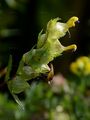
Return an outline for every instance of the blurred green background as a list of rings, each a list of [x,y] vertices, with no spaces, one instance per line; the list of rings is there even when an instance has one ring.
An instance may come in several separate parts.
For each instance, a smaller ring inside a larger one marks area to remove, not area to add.
[[[3,88],[3,82],[4,78],[0,78],[0,90],[3,94],[3,96],[0,92],[0,120],[90,120],[90,81],[90,76],[82,78],[83,77],[78,77],[73,75],[69,76],[70,77],[66,79],[63,77],[68,76],[70,63],[78,57],[84,55],[90,55],[90,7],[89,0],[0,0],[0,72],[5,66],[6,68],[8,61],[10,53],[13,58],[13,65],[12,74],[14,74],[18,66],[20,60],[23,54],[29,50],[36,44],[37,40],[38,34],[41,30],[46,28],[46,25],[49,20],[56,17],[60,17],[62,22],[66,22],[70,17],[75,16],[79,17],[80,23],[76,24],[75,28],[70,30],[71,36],[70,39],[68,34],[63,38],[61,38],[61,42],[64,46],[73,43],[77,44],[77,51],[73,52],[63,53],[63,55],[56,59],[52,62],[55,70],[55,74],[61,73],[65,76],[58,78],[62,81],[59,86],[60,88],[56,91],[57,85],[54,89],[44,83],[39,83],[37,86],[37,83],[33,84],[29,90],[27,90],[25,94],[20,95],[22,100],[25,107],[25,111],[21,110],[10,95],[6,85],[5,84]]]

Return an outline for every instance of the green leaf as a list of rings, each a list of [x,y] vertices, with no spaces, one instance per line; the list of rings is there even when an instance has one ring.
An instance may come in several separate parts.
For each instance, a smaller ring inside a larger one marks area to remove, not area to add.
[[[8,87],[12,94],[13,93],[17,94],[22,92],[27,88],[31,86],[25,81],[20,78],[22,77],[17,76],[12,80],[8,81]]]

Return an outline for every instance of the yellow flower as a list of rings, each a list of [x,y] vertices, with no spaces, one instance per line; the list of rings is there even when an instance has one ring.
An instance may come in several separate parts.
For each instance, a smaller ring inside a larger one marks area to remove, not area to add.
[[[71,62],[70,69],[74,74],[78,74],[77,70],[77,66],[75,62],[73,62],[72,64]]]
[[[90,58],[86,56],[82,56],[78,58],[83,61],[85,63],[90,62]]]
[[[71,63],[70,68],[70,69],[74,74],[78,75],[82,75],[86,76],[90,74],[90,61],[89,57],[83,56],[79,57],[75,62]]]
[[[84,73],[85,75],[89,75],[90,73],[90,62],[89,62],[85,65],[85,69]]]

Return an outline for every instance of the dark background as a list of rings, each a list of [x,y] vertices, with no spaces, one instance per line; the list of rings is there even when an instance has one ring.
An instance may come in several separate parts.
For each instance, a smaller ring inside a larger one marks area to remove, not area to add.
[[[56,73],[61,72],[66,75],[68,74],[69,68],[70,63],[78,57],[84,55],[89,55],[90,53],[90,13],[89,11],[90,7],[89,0],[16,0],[16,4],[11,4],[10,0],[0,0],[0,69],[4,68],[7,65],[9,56],[11,53],[13,57],[13,65],[16,70],[17,67],[20,59],[23,54],[31,49],[36,43],[38,34],[41,30],[43,28],[45,29],[47,23],[51,18],[60,17],[62,22],[66,22],[70,17],[75,16],[79,17],[80,23],[75,25],[77,26],[76,27],[70,30],[71,36],[71,38],[69,38],[68,34],[63,38],[61,38],[61,43],[66,46],[71,44],[73,43],[77,44],[77,48],[78,47],[76,52],[71,52],[63,53],[63,55],[58,58],[55,59],[52,63],[54,64],[55,72]],[[11,0],[14,1],[15,1],[15,0]]]

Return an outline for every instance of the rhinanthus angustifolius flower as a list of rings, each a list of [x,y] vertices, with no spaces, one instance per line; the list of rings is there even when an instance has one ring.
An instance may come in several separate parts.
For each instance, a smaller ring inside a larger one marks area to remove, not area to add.
[[[90,58],[86,56],[81,56],[83,57],[79,57],[76,61],[71,63],[70,68],[73,73],[80,76],[80,75],[84,75],[85,76],[90,75]]]
[[[27,52],[23,57],[23,61],[30,65],[35,71],[38,71],[43,73],[42,69],[43,69],[42,65],[43,66],[46,68],[45,66],[56,57],[61,55],[62,52],[69,50],[76,50],[76,48],[77,48],[75,44],[71,45],[66,47],[61,44],[59,40],[62,37],[70,30],[68,29],[75,26],[75,22],[79,20],[78,19],[77,17],[72,17],[65,23],[58,22],[59,18],[56,18],[49,21],[47,25],[46,32],[44,33],[40,32],[38,38],[37,47],[36,49],[32,49],[32,51]]]
[[[16,85],[18,81],[19,83],[17,84],[21,85],[20,84],[22,80],[25,81],[25,82],[40,75],[40,73],[45,73],[50,71],[50,69],[48,65],[48,63],[54,59],[55,57],[60,56],[62,52],[69,50],[76,50],[76,45],[74,44],[66,47],[61,44],[59,40],[62,37],[70,30],[68,29],[75,26],[75,22],[79,20],[78,19],[77,17],[71,17],[66,23],[62,23],[58,21],[59,19],[60,18],[56,18],[49,21],[47,25],[46,31],[43,35],[42,30],[39,34],[37,43],[37,47],[35,48],[33,48],[28,52],[24,54],[21,60],[17,71],[16,76],[14,79],[9,81],[9,86],[11,86],[12,91],[18,93],[24,90],[26,88],[20,88],[20,86],[18,86],[18,90],[16,90],[16,86],[14,86],[14,84]],[[24,82],[23,83],[25,87],[29,85],[27,85],[25,86]],[[19,80],[16,79],[18,78]]]
[[[66,32],[68,32],[70,28],[75,26],[75,22],[78,21],[78,18],[74,16],[75,17],[71,17],[66,23],[63,23],[59,22],[59,18],[57,18],[53,19],[48,22],[47,27],[45,33],[43,33],[43,31],[40,32],[38,36],[38,39],[36,48],[33,48],[28,52],[23,55],[18,68],[16,74],[16,76],[12,79],[8,81],[7,79],[7,81],[8,87],[11,93],[15,99],[17,103],[21,106],[23,106],[22,105],[16,94],[17,94],[24,91],[25,89],[29,87],[29,83],[27,81],[32,79],[38,76],[42,73],[51,72],[51,68],[48,65],[49,61],[50,62],[56,57],[60,56],[62,52],[69,50],[73,50],[75,51],[77,47],[76,46],[75,44],[71,45],[66,47],[61,44],[59,40],[61,37],[65,36]],[[9,78],[9,72],[8,72],[6,76],[8,76],[5,78]],[[11,63],[9,61],[10,65],[7,66],[11,66]],[[9,67],[7,68],[9,69],[8,71],[10,71]],[[11,61],[13,60],[9,60]]]

